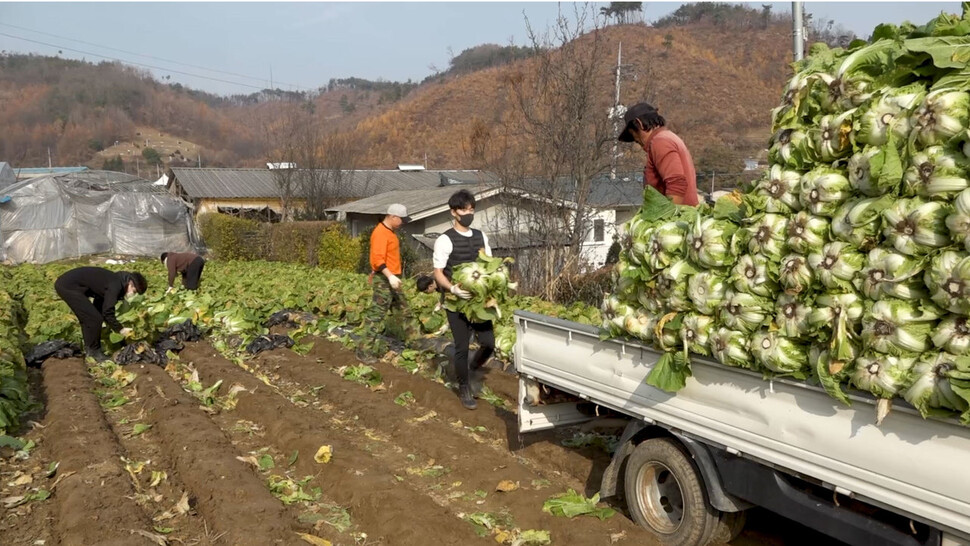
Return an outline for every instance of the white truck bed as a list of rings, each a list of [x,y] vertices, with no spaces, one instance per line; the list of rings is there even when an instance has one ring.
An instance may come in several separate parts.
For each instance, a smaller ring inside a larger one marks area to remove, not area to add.
[[[970,429],[952,421],[922,418],[914,409],[898,402],[879,428],[875,424],[875,405],[873,399],[854,394],[852,407],[846,407],[816,387],[789,380],[764,381],[760,375],[694,356],[692,360],[693,375],[682,390],[673,395],[647,385],[644,380],[661,354],[653,349],[624,340],[600,341],[596,328],[528,312],[516,311],[515,367],[520,374],[625,414],[678,430],[746,457],[812,477],[832,486],[836,491],[897,511],[970,541]],[[541,429],[553,425],[539,407],[535,413],[520,412],[520,430]]]

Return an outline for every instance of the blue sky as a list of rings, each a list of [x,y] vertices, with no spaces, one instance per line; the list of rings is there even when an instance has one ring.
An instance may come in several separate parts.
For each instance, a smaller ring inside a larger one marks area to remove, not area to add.
[[[526,45],[527,39],[524,17],[528,17],[534,28],[543,29],[555,19],[559,5],[554,2],[490,2],[224,3],[0,3],[0,51],[54,55],[98,62],[107,57],[150,66],[156,78],[168,77],[188,86],[220,94],[247,94],[268,86],[271,72],[275,86],[285,89],[316,89],[331,78],[356,77],[403,81],[409,79],[419,81],[433,72],[430,67],[448,68],[449,51],[456,55],[466,48],[485,43]],[[921,24],[942,11],[960,13],[960,2],[806,2],[806,10],[818,19],[830,19],[865,37],[877,23],[910,20]],[[652,21],[675,10],[681,2],[646,2],[644,18]],[[791,2],[773,2],[775,13],[790,12]],[[573,6],[563,3],[563,9],[571,14]],[[762,2],[750,4],[759,10]]]

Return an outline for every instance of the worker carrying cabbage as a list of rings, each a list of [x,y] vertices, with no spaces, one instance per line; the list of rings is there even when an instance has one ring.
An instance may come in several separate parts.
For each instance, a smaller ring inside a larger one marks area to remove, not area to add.
[[[386,318],[394,309],[401,312],[406,326],[410,328],[411,322],[407,303],[401,290],[403,267],[400,250],[400,241],[396,232],[410,220],[406,206],[402,204],[391,204],[384,218],[372,231],[370,239],[369,259],[372,270],[370,280],[373,290],[373,299],[371,307],[364,314],[363,334],[362,345],[356,352],[357,359],[370,364],[389,349],[382,338]]]
[[[675,204],[697,206],[698,200],[695,169],[691,155],[682,139],[667,128],[665,120],[654,107],[646,103],[638,103],[627,110],[624,117],[625,127],[617,138],[623,142],[635,142],[641,146],[647,155],[643,178],[644,186],[651,185]]]
[[[481,231],[470,227],[474,219],[475,197],[467,190],[459,190],[450,197],[448,203],[454,226],[438,237],[434,245],[433,256],[434,278],[441,290],[447,291],[462,299],[469,300],[473,295],[457,283],[452,283],[453,269],[460,264],[477,261],[480,249],[491,257],[487,236]],[[492,321],[474,322],[462,313],[448,310],[447,315],[455,346],[454,365],[459,384],[458,393],[462,405],[469,410],[477,407],[470,383],[470,372],[481,368],[494,352],[495,340]],[[473,331],[477,338],[479,346],[472,363],[468,361],[470,341]]]
[[[101,325],[105,323],[114,331],[126,336],[131,332],[130,328],[123,327],[116,318],[115,306],[122,298],[145,293],[147,289],[147,281],[142,274],[135,272],[115,272],[99,267],[80,267],[65,272],[54,283],[55,291],[74,313],[80,322],[84,346],[85,356],[101,362],[107,359],[101,350]]]

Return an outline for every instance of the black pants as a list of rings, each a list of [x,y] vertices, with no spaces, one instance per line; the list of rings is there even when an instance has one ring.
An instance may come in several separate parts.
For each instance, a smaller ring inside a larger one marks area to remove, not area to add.
[[[453,335],[455,346],[454,364],[457,377],[460,385],[469,385],[469,371],[483,366],[494,352],[495,341],[492,321],[481,323],[471,322],[465,315],[451,311],[447,311],[448,322]],[[469,367],[468,355],[471,336],[473,331],[478,339],[479,349],[476,353],[475,360]]]
[[[102,299],[96,296],[93,303],[84,292],[70,289],[58,280],[55,284],[55,290],[60,298],[69,306],[80,322],[85,352],[89,354],[93,351],[101,351],[101,330],[104,319],[101,313]]]
[[[190,290],[194,290],[198,289],[200,283],[205,261],[202,257],[197,257],[189,264],[183,274],[183,284],[186,289]]]

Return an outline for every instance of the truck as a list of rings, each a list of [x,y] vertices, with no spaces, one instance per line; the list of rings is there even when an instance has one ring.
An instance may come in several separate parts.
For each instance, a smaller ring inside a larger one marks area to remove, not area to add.
[[[767,380],[758,374],[692,355],[692,376],[678,393],[669,393],[648,385],[644,380],[663,353],[628,339],[601,339],[598,328],[520,310],[514,316],[517,335],[513,358],[518,378],[518,425],[520,434],[606,419],[622,419],[627,423],[600,485],[600,496],[624,501],[632,519],[671,546],[699,546],[730,541],[742,531],[746,510],[759,506],[851,545],[970,546],[970,429],[953,420],[923,417],[913,408],[899,400],[880,425],[876,424],[876,399],[853,391],[848,407],[834,400],[819,386],[788,379]]]

